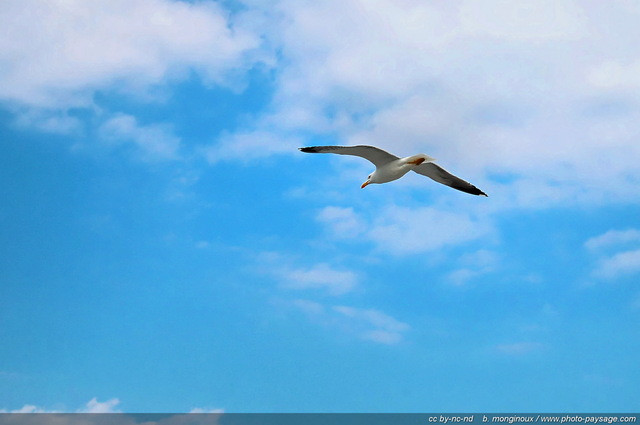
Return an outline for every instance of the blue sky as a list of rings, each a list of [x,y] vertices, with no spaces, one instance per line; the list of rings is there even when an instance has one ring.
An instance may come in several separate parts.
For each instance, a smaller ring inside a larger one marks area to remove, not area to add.
[[[0,411],[249,412],[375,412],[550,411],[629,412],[638,410],[640,327],[640,167],[640,56],[638,50],[640,7],[632,1],[534,0],[524,5],[502,0],[468,1],[251,0],[234,2],[153,0],[56,1],[8,0],[0,6]],[[469,196],[413,174],[391,184],[359,187],[373,167],[357,158],[301,154],[296,147],[320,144],[372,144],[405,157],[422,151],[489,194],[488,198]]]

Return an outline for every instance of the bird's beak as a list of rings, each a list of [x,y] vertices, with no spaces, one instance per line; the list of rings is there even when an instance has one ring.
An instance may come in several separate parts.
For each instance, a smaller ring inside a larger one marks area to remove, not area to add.
[[[361,186],[361,189],[365,188],[366,186],[370,184],[370,180],[365,181]]]

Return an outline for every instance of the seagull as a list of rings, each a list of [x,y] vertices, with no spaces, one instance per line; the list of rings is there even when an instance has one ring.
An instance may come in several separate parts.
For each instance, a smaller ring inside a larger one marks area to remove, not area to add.
[[[355,146],[315,146],[298,148],[301,151],[307,153],[330,153],[344,155],[358,156],[368,160],[376,166],[375,170],[360,187],[364,188],[370,184],[379,184],[397,180],[410,171],[426,176],[437,182],[467,193],[475,195],[481,195],[487,197],[488,195],[470,183],[450,173],[433,162],[436,159],[424,154],[419,154],[408,157],[400,158],[377,147],[364,145]]]

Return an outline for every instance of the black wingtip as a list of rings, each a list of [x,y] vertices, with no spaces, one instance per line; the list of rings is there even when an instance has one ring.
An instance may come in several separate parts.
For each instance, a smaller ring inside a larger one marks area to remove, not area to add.
[[[299,150],[306,153],[317,153],[317,149],[314,147],[300,147]]]
[[[476,187],[472,185],[471,187],[461,187],[451,186],[453,187],[464,192],[474,195],[488,197],[488,195],[484,192]]]

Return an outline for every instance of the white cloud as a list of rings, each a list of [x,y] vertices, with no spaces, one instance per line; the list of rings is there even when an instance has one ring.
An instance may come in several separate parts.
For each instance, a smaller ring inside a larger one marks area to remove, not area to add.
[[[453,205],[437,207],[405,207],[389,204],[374,208],[363,208],[361,212],[352,207],[327,206],[316,215],[316,220],[325,225],[331,237],[340,240],[350,240],[371,243],[375,250],[396,255],[410,255],[439,250],[443,248],[471,242],[483,237],[490,237],[493,229],[486,214],[479,207],[477,212],[462,212]]]
[[[42,107],[63,107],[88,105],[95,90],[117,86],[143,90],[151,85],[162,83],[168,78],[179,76],[188,69],[195,69],[209,82],[226,83],[230,72],[247,68],[251,64],[247,54],[259,47],[260,41],[258,37],[232,23],[228,15],[214,2],[189,2],[161,0],[99,0],[88,2],[76,0],[58,0],[43,2],[36,0],[7,0],[0,3],[0,99],[15,101],[21,104]]]
[[[478,276],[482,274],[480,271],[472,269],[466,268],[461,268],[453,271],[448,274],[448,278],[451,283],[456,286],[461,286],[465,284],[469,281]]]
[[[525,5],[496,0],[478,6],[472,1],[459,1],[434,4],[415,0],[395,1],[384,0],[371,4],[354,1],[325,0],[316,2],[280,1],[280,10],[288,19],[281,25],[284,54],[293,61],[284,76],[280,100],[294,101],[297,106],[302,102],[301,95],[306,94],[307,101],[339,102],[339,108],[370,108],[392,100],[392,105],[417,93],[436,99],[439,89],[471,89],[470,94],[481,93],[486,82],[501,86],[524,83],[498,74],[508,72],[507,65],[517,72],[527,72],[527,66],[518,60],[528,55],[519,48],[547,40],[551,43],[578,38],[583,32],[584,20],[581,16],[581,8],[571,1],[538,1]],[[464,101],[465,92],[456,90],[449,94],[455,102]],[[472,73],[475,77],[466,82],[457,77]],[[511,50],[512,45],[519,56],[505,57]],[[335,10],[341,10],[340,19],[327,19],[335,16]],[[479,69],[465,69],[465,65],[480,65]],[[542,69],[531,69],[532,76]],[[504,19],[496,19],[495,14],[502,14]],[[540,19],[530,19],[533,12]],[[487,41],[486,34],[494,37]],[[554,46],[545,46],[552,51]]]
[[[187,413],[196,414],[203,414],[201,413],[210,414],[220,414],[224,413],[224,409],[220,408],[201,408],[197,407],[192,409]]]
[[[67,111],[36,109],[30,109],[26,110],[22,110],[15,123],[20,127],[25,128],[36,128],[44,132],[60,134],[71,134],[78,133],[82,128],[82,122],[77,118],[69,115]]]
[[[600,235],[588,239],[584,244],[586,248],[597,256],[596,264],[592,272],[592,276],[599,279],[609,280],[633,274],[640,273],[640,230],[632,228],[623,230],[612,229]]]
[[[593,272],[594,276],[607,279],[611,279],[630,274],[640,273],[640,249],[635,250],[620,252],[609,257],[603,258],[599,263]]]
[[[383,344],[395,344],[400,342],[405,334],[410,328],[408,324],[401,322],[394,318],[378,310],[372,309],[363,309],[345,306],[336,306],[332,309],[350,320],[349,326],[354,328],[361,338],[367,340]]]
[[[0,413],[56,413],[56,411],[48,411],[44,409],[38,407],[34,405],[25,404],[23,407],[14,410],[0,409]]]
[[[594,66],[587,76],[587,81],[597,88],[608,90],[637,90],[640,86],[640,59],[632,63],[625,64],[615,61],[608,61]]]
[[[482,248],[481,250],[471,253],[463,255],[456,263],[464,266],[449,273],[449,279],[452,284],[458,286],[464,285],[470,280],[476,277],[493,271],[499,263],[498,259],[498,255],[494,252]]]
[[[403,331],[408,329],[408,325],[398,321],[390,316],[374,309],[361,309],[344,306],[337,306],[333,309],[346,316],[363,321],[377,328],[385,329],[391,331]]]
[[[260,130],[258,131],[248,131],[230,134],[226,134],[219,138],[215,145],[208,147],[203,150],[205,156],[209,163],[214,164],[220,161],[227,160],[239,160],[246,162],[262,159],[277,153],[290,152],[297,151],[296,147],[301,145],[299,138],[290,136],[282,136],[270,131]]]
[[[77,410],[77,413],[113,413],[120,412],[115,407],[120,403],[120,399],[116,398],[111,399],[104,402],[100,402],[94,397],[88,402],[84,408]]]
[[[337,296],[345,294],[354,290],[358,283],[358,278],[355,272],[347,270],[338,270],[325,263],[318,263],[309,268],[280,268],[277,272],[282,280],[281,284],[283,288],[295,290],[324,289],[331,295]]]
[[[299,291],[317,290],[332,296],[340,296],[353,291],[358,287],[360,278],[357,273],[348,269],[335,267],[325,262],[313,263],[306,261],[304,267],[297,264],[301,261],[293,257],[274,252],[263,252],[258,255],[257,261],[259,270],[274,277],[278,282],[280,288],[288,290]]]
[[[22,408],[13,410],[4,409],[0,409],[0,413],[76,413],[91,414],[114,413],[123,413],[115,407],[120,403],[120,399],[114,398],[100,403],[96,398],[93,398],[82,407],[71,412],[67,411],[48,409],[29,404],[25,404]],[[151,425],[156,424],[168,425],[189,424],[193,423],[193,418],[185,414],[176,414],[160,420],[156,422],[145,422],[145,424]],[[188,414],[214,414],[218,417],[208,417],[206,422],[214,424],[218,422],[219,416],[224,413],[224,409],[220,408],[205,408],[197,407],[190,410]],[[126,414],[111,416],[111,423],[126,425],[138,423],[135,417]],[[85,425],[88,423],[85,416],[80,415],[65,415],[63,420],[73,424]],[[33,424],[41,423],[41,419],[33,418]]]
[[[211,247],[211,243],[208,241],[202,240],[195,243],[195,247],[198,249],[203,250],[209,249]]]
[[[355,213],[353,207],[326,206],[317,215],[317,220],[328,226],[332,235],[341,238],[351,238],[356,237],[363,233],[366,227],[362,217]]]
[[[305,313],[312,316],[317,316],[321,315],[325,313],[325,309],[323,305],[317,302],[312,301],[303,299],[299,299],[292,301],[292,305],[300,310]]]
[[[544,348],[544,344],[536,342],[525,341],[525,342],[508,343],[504,344],[500,344],[495,347],[496,351],[500,353],[512,356],[518,356],[530,354],[539,351]]]
[[[582,8],[575,1],[539,0],[529,1],[525,4],[504,0],[495,0],[489,5],[471,0],[462,0],[460,10],[461,28],[470,34],[482,36],[488,36],[503,40],[526,41],[539,41],[572,40],[582,38],[587,32],[587,24]]]
[[[590,250],[604,249],[609,247],[632,242],[640,242],[640,230],[636,229],[619,230],[610,230],[603,234],[589,239],[585,242],[584,246]]]
[[[120,400],[116,398],[111,399],[104,402],[99,402],[95,397],[88,401],[84,407],[75,410],[75,413],[117,413],[121,411],[114,408],[120,403]],[[66,413],[63,411],[49,409],[36,406],[34,405],[26,404],[19,409],[12,410],[0,409],[0,413]]]
[[[99,129],[99,133],[102,138],[110,143],[115,144],[132,143],[141,155],[143,159],[150,160],[162,160],[177,159],[180,145],[180,139],[172,134],[167,126],[156,124],[145,126],[140,126],[134,116],[123,114],[117,114],[102,124]]]
[[[371,228],[368,232],[368,237],[377,244],[378,249],[399,255],[416,253],[437,250],[444,247],[472,241],[488,234],[490,229],[489,225],[464,213],[445,211],[430,207],[413,208],[392,206],[384,209],[374,220]]]
[[[327,306],[314,301],[299,299],[291,302],[292,306],[306,314],[311,320],[356,336],[360,339],[386,345],[392,345],[401,342],[406,334],[412,327],[379,310],[367,308],[359,308],[342,305]]]
[[[460,262],[469,266],[478,268],[483,269],[491,269],[496,266],[499,262],[498,255],[494,252],[486,249],[482,249],[477,251],[463,255],[460,259]]]
[[[431,61],[421,54],[435,45],[441,46],[444,40],[438,34],[447,24],[440,19],[447,19],[441,11],[423,2],[406,1],[402,2],[379,1],[374,4],[367,4],[356,1],[339,2],[335,1],[305,2],[284,1],[280,3],[282,11],[293,18],[283,30],[285,53],[295,61],[285,77],[282,95],[289,97],[305,92],[312,100],[344,95],[343,100],[352,104],[362,106],[362,99],[347,97],[351,93],[361,93],[371,96],[375,86],[377,93],[373,96],[381,100],[424,84],[424,77],[421,72],[430,71]],[[340,19],[324,19],[335,14],[336,9],[341,11]],[[414,53],[412,62],[406,53],[410,48]],[[427,77],[434,72],[427,72]]]

